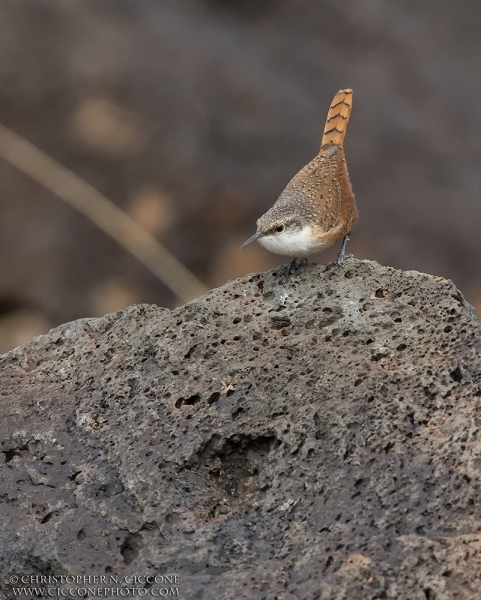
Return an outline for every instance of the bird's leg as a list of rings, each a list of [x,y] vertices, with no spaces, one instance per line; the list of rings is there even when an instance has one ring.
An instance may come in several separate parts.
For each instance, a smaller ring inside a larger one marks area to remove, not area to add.
[[[299,268],[299,267],[308,262],[306,258],[302,258],[300,259],[294,258],[292,262],[290,263],[288,267],[287,274],[290,275],[294,274]]]
[[[343,239],[341,249],[336,260],[332,262],[327,265],[326,269],[334,271],[342,266],[346,258],[354,258],[354,254],[346,254],[345,250],[347,242],[350,238],[346,235]]]

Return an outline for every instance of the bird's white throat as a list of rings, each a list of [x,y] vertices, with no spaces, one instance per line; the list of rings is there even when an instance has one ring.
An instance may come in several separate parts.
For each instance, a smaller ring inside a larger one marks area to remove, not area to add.
[[[258,239],[259,243],[264,246],[267,250],[277,254],[300,258],[308,256],[322,249],[323,245],[321,240],[313,234],[312,226],[305,226],[300,230],[298,229],[289,231],[289,229],[282,232],[263,236]]]

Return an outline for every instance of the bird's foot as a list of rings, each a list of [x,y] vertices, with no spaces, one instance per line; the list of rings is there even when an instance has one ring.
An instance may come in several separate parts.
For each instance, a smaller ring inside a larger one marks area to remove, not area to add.
[[[295,273],[300,267],[308,262],[306,258],[299,259],[295,258],[292,262],[286,265],[285,274],[282,279],[282,284],[287,284],[289,277]]]
[[[336,271],[344,265],[344,261],[349,258],[354,258],[356,257],[352,254],[346,254],[342,256],[338,256],[336,260],[331,262],[326,266],[325,271],[330,271],[329,276],[331,277],[335,272]]]
[[[336,260],[330,263],[326,267],[326,271],[330,271],[330,278],[334,272],[338,269],[343,266],[345,259],[350,258],[355,258],[353,254],[346,254],[345,252],[347,241],[349,241],[349,236],[344,236],[342,244],[341,249],[338,256]]]
[[[292,262],[289,265],[287,270],[287,274],[290,275],[294,274],[300,267],[308,262],[307,258],[302,258],[300,259],[294,258]]]

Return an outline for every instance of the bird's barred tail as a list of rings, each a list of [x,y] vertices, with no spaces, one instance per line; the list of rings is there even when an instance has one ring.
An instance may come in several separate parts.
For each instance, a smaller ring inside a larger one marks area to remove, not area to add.
[[[321,147],[332,144],[342,147],[351,111],[353,93],[351,89],[345,89],[338,92],[334,98],[329,109],[324,130]]]

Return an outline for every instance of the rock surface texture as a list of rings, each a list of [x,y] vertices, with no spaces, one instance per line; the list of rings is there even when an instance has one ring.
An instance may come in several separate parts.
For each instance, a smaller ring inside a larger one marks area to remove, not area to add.
[[[51,574],[135,575],[178,573],[181,598],[337,600],[344,599],[448,600],[481,598],[481,394],[480,323],[451,281],[415,272],[402,272],[367,261],[350,260],[330,277],[322,266],[307,265],[286,282],[281,269],[236,280],[175,311],[142,305],[98,319],[85,319],[66,324],[1,357],[0,441],[5,463],[1,468],[0,583],[5,599],[13,596],[8,576]]]

